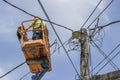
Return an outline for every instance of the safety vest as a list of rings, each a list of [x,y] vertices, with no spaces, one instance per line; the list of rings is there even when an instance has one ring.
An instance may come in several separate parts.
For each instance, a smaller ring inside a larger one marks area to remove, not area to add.
[[[39,19],[38,19],[34,21],[36,22],[33,24],[33,29],[37,29],[43,26],[41,24],[42,21]]]

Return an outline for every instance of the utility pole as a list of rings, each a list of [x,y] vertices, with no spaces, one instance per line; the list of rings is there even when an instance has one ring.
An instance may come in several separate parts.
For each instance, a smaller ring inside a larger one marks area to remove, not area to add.
[[[85,28],[81,28],[81,29],[82,30],[73,32],[72,36],[73,34],[73,38],[79,39],[79,41],[81,45],[80,44],[81,50],[81,52],[80,57],[81,55],[80,62],[80,70],[81,76],[81,80],[90,80],[89,66],[89,59],[88,46],[88,37],[87,30]]]

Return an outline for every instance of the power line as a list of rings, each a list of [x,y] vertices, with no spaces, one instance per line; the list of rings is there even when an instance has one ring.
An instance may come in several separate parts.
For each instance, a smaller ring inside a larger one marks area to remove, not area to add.
[[[52,23],[50,23],[50,24],[56,35],[62,46],[65,52],[71,63],[73,67],[77,74],[78,76],[79,74],[76,68],[69,55],[63,44],[61,40],[54,27]],[[48,20],[51,21],[49,17],[42,4],[40,0],[38,0],[38,2],[40,5],[40,6],[45,14]]]
[[[96,27],[97,28],[103,28],[113,24],[119,23],[120,21],[120,20],[112,22],[111,22],[105,25]]]
[[[16,67],[11,70],[10,71],[0,77],[1,78],[5,77],[7,75],[19,67],[22,66],[24,63],[22,63]],[[26,77],[27,75],[30,74],[30,72],[27,73],[20,78],[19,80],[22,80],[23,78]],[[61,48],[62,46],[58,47],[54,52]],[[64,45],[68,40],[63,43]],[[50,47],[52,47],[54,45],[54,43]],[[25,62],[26,63],[26,62]]]
[[[118,21],[114,21],[102,26],[98,26],[98,21],[96,27],[89,30],[94,30],[98,28],[99,30],[106,27],[111,25],[114,24],[119,23],[120,21],[120,20],[116,20]]]
[[[92,12],[84,23],[81,28],[83,28],[90,18],[98,7],[102,1],[103,0],[100,0],[98,4],[97,4],[95,8]]]
[[[114,0],[112,0],[103,10],[93,21],[87,28],[88,28],[99,18],[108,7],[112,4]]]
[[[31,73],[29,72],[26,73],[26,74],[22,76],[19,80],[21,80],[29,74]]]
[[[115,54],[117,55],[115,55],[107,62],[105,62],[107,63],[103,65],[96,73],[97,75],[99,72],[100,71],[111,61],[117,56],[120,54],[120,51]]]
[[[102,51],[98,45],[93,41],[94,45],[96,46],[99,51],[105,58],[111,65],[115,70],[119,70],[119,69],[116,64],[114,64],[112,60],[111,61],[109,57],[107,57],[107,55],[103,52],[105,51]]]
[[[24,10],[14,5],[6,0],[3,0],[4,2],[8,4],[17,9],[33,17],[35,17],[35,15],[31,14]]]
[[[5,77],[7,75],[21,66],[26,63],[26,61],[20,64],[14,68],[3,75],[1,76],[0,77],[1,78]]]
[[[50,21],[44,19],[44,21],[45,21],[58,26],[66,29],[73,32],[74,30],[71,29],[62,25],[58,24],[54,22]]]
[[[63,46],[60,46],[56,49],[55,49],[51,55],[52,55],[58,50],[59,52],[59,49]],[[71,38],[69,39],[62,44],[65,45]],[[54,43],[49,46],[51,47],[56,43]]]
[[[36,16],[20,8],[14,5],[6,0],[3,0],[4,2],[19,10],[29,15],[30,16],[35,17],[39,17],[37,16]],[[58,26],[66,29],[73,32],[74,30],[71,29],[65,26],[58,24],[54,22],[50,21],[40,18],[41,19],[45,21]]]
[[[15,8],[29,15],[33,17],[38,17],[34,15],[29,13],[29,12],[26,11],[14,5],[6,0],[2,0],[5,2]],[[73,30],[62,25],[58,24],[54,22],[43,19],[41,19],[47,22],[49,22],[53,24],[64,28],[73,32]],[[0,78],[1,78],[13,71],[15,69],[12,69],[12,70],[8,72],[2,76]]]
[[[21,80],[29,74],[31,73],[29,72],[27,73],[20,78],[19,80]],[[60,46],[56,49],[55,50],[51,55],[52,55],[63,46]],[[65,45],[67,41],[68,41],[72,38],[69,39],[62,44]],[[55,46],[55,41],[54,43],[50,45],[51,48],[54,44]]]
[[[119,44],[108,54],[110,55],[108,55],[100,62],[91,70],[91,74],[103,61],[107,58],[119,47],[120,47],[120,44]],[[119,68],[118,67],[118,69],[119,69]]]

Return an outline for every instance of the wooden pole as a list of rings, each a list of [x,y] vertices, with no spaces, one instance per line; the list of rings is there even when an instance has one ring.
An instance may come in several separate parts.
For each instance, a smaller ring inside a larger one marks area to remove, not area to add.
[[[81,45],[80,44],[81,49],[80,58],[80,70],[81,76],[81,80],[90,80],[90,75],[89,71],[90,73],[89,68],[89,57],[88,53],[89,55],[88,50],[88,37],[87,30],[84,28],[83,28],[79,31],[74,31],[72,34],[73,38],[79,39],[79,41]]]
[[[80,31],[81,39],[79,39],[81,44],[81,52],[80,65],[81,76],[82,80],[90,80],[89,69],[89,59],[88,46],[88,37],[87,30],[84,28],[83,27]]]

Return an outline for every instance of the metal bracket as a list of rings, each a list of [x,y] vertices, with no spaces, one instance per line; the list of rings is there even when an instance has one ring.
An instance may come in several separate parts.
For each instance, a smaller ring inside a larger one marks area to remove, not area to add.
[[[36,73],[36,74],[31,77],[32,79],[33,80],[39,80],[44,76],[47,71],[47,69],[44,69],[41,73],[40,71]]]

